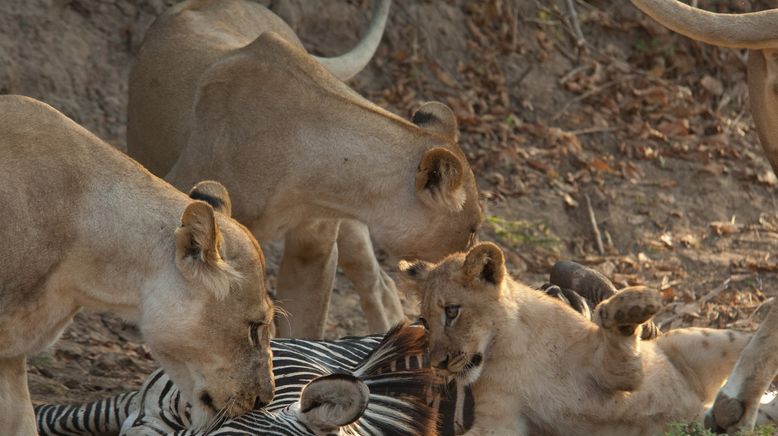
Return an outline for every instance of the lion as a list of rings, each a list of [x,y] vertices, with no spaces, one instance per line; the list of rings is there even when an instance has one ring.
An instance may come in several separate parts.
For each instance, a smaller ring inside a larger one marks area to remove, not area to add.
[[[674,0],[632,0],[633,4],[645,13],[672,30],[696,40],[719,46],[748,49],[747,75],[750,106],[761,145],[774,172],[778,173],[778,9],[742,14],[717,14],[694,8]],[[754,341],[747,347],[705,419],[706,426],[733,434],[739,431],[753,428],[758,416],[762,394],[778,372],[778,305],[773,305],[769,314],[754,337]]]
[[[26,357],[52,344],[81,308],[114,312],[137,323],[153,354],[182,391],[184,398],[192,405],[193,425],[202,429],[217,415],[235,416],[272,400],[274,388],[269,333],[274,311],[266,289],[263,252],[249,230],[205,202],[192,200],[48,105],[26,97],[0,95],[0,203],[4,204],[0,237],[6,246],[0,259],[0,420],[4,435],[37,435],[26,379]]]
[[[310,56],[290,27],[262,5],[242,0],[207,1],[191,0],[177,4],[157,19],[148,31],[130,74],[127,130],[128,153],[153,172],[183,190],[202,178],[217,180],[229,188],[234,200],[234,217],[248,226],[261,243],[284,236],[285,244],[277,282],[278,299],[292,315],[289,323],[280,323],[280,336],[322,338],[332,286],[338,262],[358,292],[371,332],[382,332],[405,317],[393,282],[376,261],[370,236],[392,256],[436,261],[450,253],[465,249],[474,239],[482,217],[474,175],[459,145],[456,117],[446,105],[434,102],[421,105],[409,122],[367,101],[342,82],[365,67],[380,40],[390,1],[380,0],[368,34],[355,50],[337,58],[323,59]]]
[[[506,272],[503,253],[495,244],[486,242],[477,245],[468,252],[451,255],[438,264],[401,262],[400,267],[404,277],[421,295],[421,318],[429,331],[430,363],[443,372],[472,387],[475,404],[475,421],[467,434],[478,435],[540,434],[551,435],[635,435],[660,434],[671,422],[687,422],[701,419],[705,404],[710,403],[752,335],[735,331],[700,328],[676,329],[653,340],[639,340],[642,325],[660,309],[661,299],[656,291],[638,287],[624,289],[596,305],[592,322],[559,300],[536,291],[513,279]]]

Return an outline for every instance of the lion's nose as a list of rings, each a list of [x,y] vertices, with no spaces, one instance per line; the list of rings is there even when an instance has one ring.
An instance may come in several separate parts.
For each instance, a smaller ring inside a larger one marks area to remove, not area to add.
[[[262,400],[261,397],[257,396],[255,399],[253,409],[256,410],[261,409],[268,405],[269,403]]]
[[[434,367],[437,369],[444,370],[448,368],[449,359],[449,355],[446,355],[444,359],[435,364]]]

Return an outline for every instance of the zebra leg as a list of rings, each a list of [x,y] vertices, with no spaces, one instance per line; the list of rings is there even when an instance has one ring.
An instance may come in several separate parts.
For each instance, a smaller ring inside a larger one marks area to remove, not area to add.
[[[337,220],[313,220],[286,232],[284,251],[277,278],[278,305],[289,312],[289,319],[278,320],[278,329],[280,337],[289,337],[313,339],[322,339],[337,266],[338,251],[336,243],[339,223]]]
[[[642,288],[627,288],[600,303],[594,310],[594,321],[600,328],[595,332],[598,336],[592,364],[592,374],[599,385],[611,390],[630,391],[637,389],[643,381],[642,363],[639,348],[640,325],[649,320],[661,307],[660,295],[655,291]]]
[[[28,388],[26,368],[26,356],[12,358],[0,359],[0,421],[2,425],[3,434],[26,436],[37,435],[34,414]]]
[[[370,334],[384,333],[392,327],[405,319],[403,308],[394,282],[379,265],[374,252],[367,226],[360,222],[352,220],[341,220],[337,241],[339,265],[346,276],[353,284],[360,297],[360,303],[367,320]]]
[[[560,297],[580,313],[587,315],[580,307],[580,303],[575,303],[574,299],[580,299],[584,302],[590,302],[591,306],[595,306],[618,292],[612,282],[599,272],[572,261],[559,261],[554,265],[550,274],[550,284],[558,286],[565,294],[566,299]],[[658,326],[650,320],[643,325],[641,339],[648,340],[656,338],[660,333]]]
[[[552,268],[549,279],[551,284],[556,285],[563,289],[569,289],[573,290],[581,296],[596,305],[614,295],[617,291],[614,285],[602,274],[595,270],[571,261],[558,261]]]

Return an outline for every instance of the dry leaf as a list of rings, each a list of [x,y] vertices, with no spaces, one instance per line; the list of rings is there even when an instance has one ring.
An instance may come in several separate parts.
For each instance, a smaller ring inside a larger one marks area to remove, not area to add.
[[[668,105],[669,101],[669,92],[664,87],[654,86],[649,88],[641,89],[636,89],[633,91],[634,95],[641,97],[644,101],[646,103],[653,105],[657,105],[664,106]]]
[[[724,91],[723,84],[719,80],[708,75],[705,75],[701,80],[700,84],[701,84],[703,88],[713,95],[718,96],[722,95]]]
[[[659,240],[668,248],[673,248],[673,240],[672,235],[668,232],[661,235],[660,234]]]
[[[772,170],[768,170],[758,173],[757,177],[757,181],[762,184],[770,186],[774,186],[778,183],[778,179]]]
[[[690,234],[685,234],[679,239],[681,243],[682,244],[686,247],[696,247],[699,245],[699,241],[694,235]]]
[[[595,159],[589,162],[589,166],[594,169],[601,172],[613,173],[614,171],[609,164],[604,161],[600,159]]]
[[[569,207],[574,208],[578,207],[579,203],[568,194],[566,192],[563,197],[564,199],[565,204]]]
[[[739,231],[739,225],[729,222],[712,222],[710,225],[711,228],[717,235],[722,236],[730,235]]]
[[[689,123],[688,119],[678,119],[680,120],[668,121],[663,121],[657,126],[657,130],[663,134],[668,137],[672,137],[685,136],[689,135]]]
[[[438,80],[445,85],[452,88],[458,88],[458,84],[456,80],[449,75],[437,62],[433,61],[429,63],[430,68],[437,79]]]
[[[715,176],[721,175],[724,170],[724,165],[717,162],[711,161],[702,167],[701,171],[707,172]]]
[[[664,303],[668,303],[673,301],[675,298],[675,292],[673,288],[671,286],[660,291],[660,295]]]

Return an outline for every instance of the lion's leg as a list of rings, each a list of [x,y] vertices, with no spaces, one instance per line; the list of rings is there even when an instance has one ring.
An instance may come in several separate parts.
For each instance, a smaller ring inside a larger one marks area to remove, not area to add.
[[[37,434],[35,418],[28,389],[25,357],[16,357],[18,358],[0,359],[0,420],[2,424],[3,434],[25,436]]]
[[[594,310],[594,322],[600,327],[596,333],[598,337],[592,363],[592,374],[596,382],[606,389],[628,391],[639,388],[643,378],[642,364],[639,349],[640,325],[649,320],[661,307],[661,300],[657,292],[640,288],[628,288],[601,302]]]
[[[493,385],[489,383],[473,384],[474,418],[472,427],[463,436],[526,436],[534,434],[531,430],[529,423],[526,418],[521,412],[523,408],[520,401],[516,403],[515,392],[515,386]]]
[[[758,426],[761,426],[769,424],[778,425],[778,395],[769,402],[764,404],[759,405],[755,424]]]
[[[282,319],[278,321],[279,333],[280,337],[291,337],[317,339],[322,339],[337,266],[338,252],[336,242],[338,230],[338,220],[314,220],[286,232],[284,251],[277,278],[278,305],[289,312],[289,320]]]
[[[767,316],[740,355],[735,366],[729,378],[718,394],[712,409],[708,412],[705,420],[706,426],[733,434],[738,430],[753,428],[757,416],[761,397],[778,371],[778,304],[773,303]]]
[[[352,220],[341,220],[338,236],[338,262],[343,272],[352,283],[360,297],[360,303],[367,320],[370,333],[385,333],[389,328],[405,319],[403,308],[394,282],[383,270],[376,259],[367,226],[360,222]]]
[[[752,334],[724,329],[694,328],[684,328],[670,331],[659,337],[655,342],[657,346],[697,394],[702,402],[709,402],[732,369],[740,353],[749,341]]]

